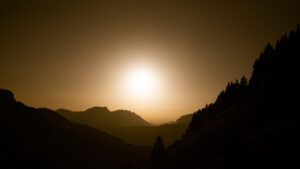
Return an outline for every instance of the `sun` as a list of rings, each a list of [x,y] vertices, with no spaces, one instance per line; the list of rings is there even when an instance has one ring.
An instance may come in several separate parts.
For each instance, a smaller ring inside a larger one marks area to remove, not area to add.
[[[129,82],[130,91],[135,95],[138,96],[149,96],[154,91],[156,83],[156,80],[154,76],[153,72],[144,68],[140,68],[136,70],[134,70],[130,73]]]

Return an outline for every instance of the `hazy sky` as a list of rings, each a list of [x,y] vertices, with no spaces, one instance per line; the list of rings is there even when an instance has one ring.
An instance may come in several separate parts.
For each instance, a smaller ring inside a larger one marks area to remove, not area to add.
[[[8,89],[14,92],[16,99],[28,105],[36,107],[47,107],[52,109],[65,108],[73,110],[84,110],[93,106],[107,106],[110,110],[127,109],[135,112],[150,122],[163,122],[176,119],[181,115],[194,112],[206,104],[214,101],[221,90],[225,88],[228,81],[233,81],[243,75],[250,77],[254,60],[258,57],[260,52],[268,42],[274,43],[282,34],[296,28],[296,24],[300,22],[300,0],[238,1],[190,1],[186,0],[182,1],[171,0],[167,1],[144,0],[128,1],[124,0],[94,1],[79,0],[67,1],[56,0],[50,1],[34,1],[30,0],[16,1],[1,1],[0,10],[0,88]],[[142,94],[135,90],[135,86],[130,86],[131,76],[141,69],[149,73],[154,84],[148,91]]]

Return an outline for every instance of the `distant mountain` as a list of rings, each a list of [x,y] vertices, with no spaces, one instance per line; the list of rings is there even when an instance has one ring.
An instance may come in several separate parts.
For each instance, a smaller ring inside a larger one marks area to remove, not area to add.
[[[177,119],[176,122],[177,124],[186,123],[190,123],[192,120],[193,114],[187,114],[185,115],[184,115]]]
[[[125,110],[109,111],[107,107],[94,107],[83,111],[75,112],[68,110],[64,109],[60,109],[56,110],[56,112],[71,121],[76,122],[94,127],[101,130],[105,130],[109,128],[116,127],[140,126],[149,126],[150,124],[135,113]]]
[[[0,131],[1,137],[0,142],[0,146],[2,157],[0,158],[1,168],[8,168],[16,169],[21,168],[66,169],[95,169],[101,168],[110,169],[135,167],[131,165],[137,165],[142,164],[144,160],[150,156],[150,149],[146,147],[138,147],[127,144],[117,138],[84,125],[73,123],[67,120],[53,111],[48,109],[36,109],[25,105],[20,102],[15,101],[12,93],[6,90],[0,89]]]
[[[162,152],[160,157],[144,168],[163,169],[194,169],[198,168],[213,169],[223,169],[227,168],[234,169],[264,169],[268,168],[277,169],[285,169],[300,168],[299,160],[300,144],[300,120],[299,105],[300,83],[298,79],[300,72],[300,28],[298,24],[296,31],[291,31],[289,35],[284,35],[276,44],[275,48],[268,44],[255,63],[253,72],[249,82],[249,84],[244,76],[239,81],[228,83],[226,89],[220,93],[215,102],[196,112],[193,117],[188,129],[183,138]]]
[[[152,146],[157,136],[160,135],[165,140],[165,144],[169,145],[180,139],[186,130],[191,119],[191,115],[182,118],[177,122],[170,124],[165,124],[156,126],[152,126],[144,120],[139,116],[132,112],[124,110],[119,110],[110,112],[107,107],[93,107],[85,111],[79,112],[73,112],[69,110],[64,109],[60,109],[55,111],[66,118],[71,121],[76,122],[87,125],[108,133],[121,139],[130,144],[148,146]]]

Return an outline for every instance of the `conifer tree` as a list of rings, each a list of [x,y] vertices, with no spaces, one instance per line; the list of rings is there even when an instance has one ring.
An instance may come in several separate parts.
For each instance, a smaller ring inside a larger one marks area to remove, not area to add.
[[[161,155],[165,148],[164,145],[162,138],[158,135],[158,136],[154,144],[152,152],[152,156],[151,156],[153,161],[157,161],[161,156]]]

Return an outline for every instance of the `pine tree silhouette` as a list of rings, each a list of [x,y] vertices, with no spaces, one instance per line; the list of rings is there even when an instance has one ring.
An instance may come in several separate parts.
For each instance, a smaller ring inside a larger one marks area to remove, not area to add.
[[[162,138],[159,136],[158,136],[154,144],[152,152],[152,156],[151,157],[153,161],[157,161],[161,156],[161,155],[165,148],[164,145]]]
[[[243,87],[247,87],[247,82],[248,84],[246,77],[244,76],[243,75],[240,81],[240,87],[245,88]]]

